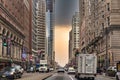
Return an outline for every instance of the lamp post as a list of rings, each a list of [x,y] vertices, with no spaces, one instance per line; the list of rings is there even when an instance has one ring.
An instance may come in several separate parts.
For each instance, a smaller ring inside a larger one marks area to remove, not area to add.
[[[106,37],[105,41],[106,40],[105,42],[106,44],[105,43],[106,47],[105,60],[105,68],[107,71],[108,65],[108,45],[107,47],[108,43],[108,40],[107,42],[108,38],[108,32],[106,27],[105,30]]]

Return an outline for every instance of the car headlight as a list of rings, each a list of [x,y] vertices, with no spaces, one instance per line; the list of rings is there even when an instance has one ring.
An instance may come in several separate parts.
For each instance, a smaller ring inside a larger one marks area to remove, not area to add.
[[[15,74],[13,73],[15,72],[10,72],[11,75]]]

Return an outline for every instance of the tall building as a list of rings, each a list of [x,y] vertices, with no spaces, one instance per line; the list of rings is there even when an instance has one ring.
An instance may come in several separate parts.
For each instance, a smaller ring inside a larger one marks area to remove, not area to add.
[[[78,33],[80,33],[79,29],[80,31],[79,23],[80,17],[79,16],[79,12],[76,12],[74,16],[73,14],[72,23],[72,29],[69,35],[70,36],[69,39],[69,49],[70,53],[69,51],[70,60],[74,59],[75,57],[75,52],[78,48],[79,50],[79,44],[80,34]]]
[[[32,34],[32,57],[33,57],[32,61],[35,62],[36,62],[37,57],[38,53],[37,44],[37,5],[38,7],[37,3],[38,5],[38,0],[32,0],[32,32],[31,30]]]
[[[76,56],[75,55],[75,54],[74,50],[79,49],[79,36],[80,38],[79,32],[80,34],[79,29],[79,21],[80,17],[79,19],[79,14],[80,13],[76,12],[72,19],[72,57]]]
[[[79,0],[79,5],[80,3],[79,7],[80,17],[80,25],[79,23],[80,27],[80,42],[79,46],[80,48],[80,52],[85,52],[86,40],[86,33],[85,20],[85,0]]]
[[[69,62],[72,58],[72,29],[69,33]]]
[[[38,0],[38,4],[37,17],[37,50],[41,52],[42,52],[43,55],[41,55],[42,57],[40,58],[45,59],[46,55],[45,53],[46,45],[45,47],[46,43],[46,22],[45,17],[46,19],[45,15],[46,11],[46,1],[44,0]]]
[[[55,16],[54,18],[55,14],[54,15],[55,11],[54,12],[55,8],[55,5],[54,7],[55,3],[54,0],[46,0],[46,52],[48,55],[48,60],[49,60],[51,65],[53,65],[54,61],[54,56],[55,58],[54,51],[54,28],[55,30],[54,26],[54,22]]]
[[[80,25],[81,30],[80,33],[81,38],[80,39],[81,44],[80,42],[81,51],[84,52],[96,54],[98,57],[98,66],[99,68],[103,68],[107,69],[109,65],[110,66],[114,66],[116,63],[116,62],[120,61],[119,57],[120,57],[120,38],[120,16],[119,11],[120,7],[119,5],[120,1],[118,0],[80,0],[80,15],[82,18]]]
[[[16,0],[18,1],[11,0],[13,1],[9,0],[0,0],[0,65],[1,65],[0,67],[5,67],[3,66],[11,65],[11,63],[14,63],[21,64],[23,60],[24,61],[29,60],[29,55],[31,52],[30,38],[31,22],[31,16],[30,18],[31,12],[31,0]],[[23,55],[24,53],[24,57]]]

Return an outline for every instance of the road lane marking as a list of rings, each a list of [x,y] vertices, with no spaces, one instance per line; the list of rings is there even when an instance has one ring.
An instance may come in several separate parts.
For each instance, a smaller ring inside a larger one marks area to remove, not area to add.
[[[71,80],[75,80],[70,76],[69,76]]]

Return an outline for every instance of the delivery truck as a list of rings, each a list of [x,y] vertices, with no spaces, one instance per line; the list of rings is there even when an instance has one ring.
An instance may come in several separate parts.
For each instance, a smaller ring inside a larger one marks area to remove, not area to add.
[[[49,72],[49,68],[47,60],[40,60],[39,72]]]
[[[75,75],[75,77],[81,80],[83,79],[88,80],[94,80],[96,75],[97,65],[97,56],[94,54],[78,54],[77,59],[78,60],[77,63],[77,69]]]

